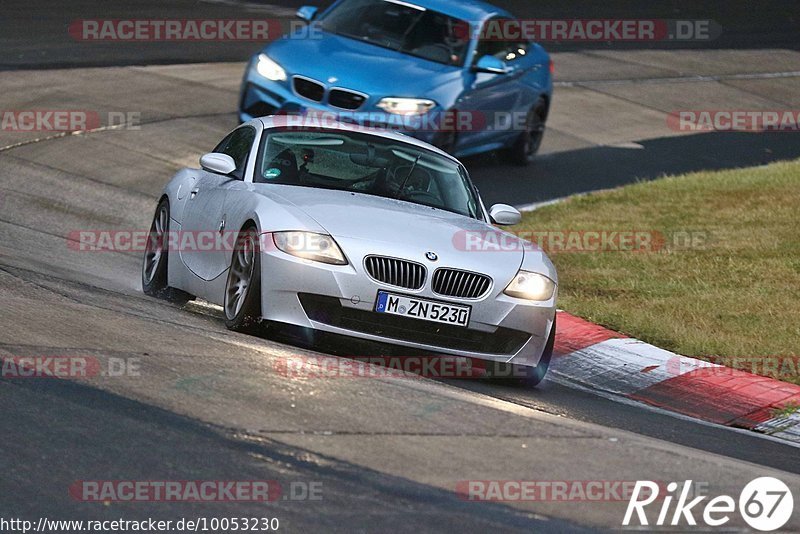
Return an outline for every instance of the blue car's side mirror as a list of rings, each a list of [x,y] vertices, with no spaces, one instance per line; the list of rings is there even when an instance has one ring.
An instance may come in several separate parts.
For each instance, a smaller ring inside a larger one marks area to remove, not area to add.
[[[318,8],[313,6],[307,6],[307,5],[299,8],[296,13],[297,17],[307,22],[311,22],[317,14]]]
[[[499,74],[505,74],[507,71],[507,66],[503,61],[491,55],[483,55],[474,66],[473,70],[477,72],[481,72]]]

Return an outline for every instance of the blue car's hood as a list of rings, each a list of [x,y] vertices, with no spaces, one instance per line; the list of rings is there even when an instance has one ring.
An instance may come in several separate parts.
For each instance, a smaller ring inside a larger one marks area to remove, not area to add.
[[[373,97],[390,96],[420,97],[429,94],[437,88],[461,78],[462,72],[460,68],[437,63],[327,32],[320,32],[321,38],[283,38],[266,47],[264,52],[283,67],[289,76],[297,74],[316,79],[328,85],[352,89],[366,93]],[[337,79],[334,83],[327,81],[333,76]]]

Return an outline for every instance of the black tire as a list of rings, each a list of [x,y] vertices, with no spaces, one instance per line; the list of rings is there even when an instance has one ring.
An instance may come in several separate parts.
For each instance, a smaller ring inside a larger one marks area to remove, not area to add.
[[[515,382],[520,385],[528,387],[534,387],[541,383],[546,375],[551,361],[554,348],[556,329],[556,322],[554,318],[549,336],[538,364],[534,367],[517,365],[499,362],[487,362],[486,366],[487,376],[494,380],[502,380],[506,382]]]
[[[261,322],[261,290],[260,286],[261,270],[260,250],[258,246],[258,236],[255,226],[247,226],[237,236],[236,245],[233,252],[225,290],[223,307],[225,315],[227,328],[234,331],[250,333],[254,333],[259,329]],[[242,276],[247,276],[246,286],[238,292],[243,280]],[[251,262],[242,265],[243,258],[250,256]]]
[[[145,294],[181,305],[185,304],[194,297],[188,293],[168,286],[168,255],[169,255],[167,234],[169,230],[170,208],[168,199],[164,198],[159,203],[156,209],[147,240],[142,269],[142,289]]]
[[[509,156],[512,163],[519,166],[527,166],[531,164],[541,145],[545,129],[545,124],[547,116],[547,104],[543,98],[539,98],[535,105],[530,110],[527,117],[525,130],[521,132],[514,144],[509,150]]]

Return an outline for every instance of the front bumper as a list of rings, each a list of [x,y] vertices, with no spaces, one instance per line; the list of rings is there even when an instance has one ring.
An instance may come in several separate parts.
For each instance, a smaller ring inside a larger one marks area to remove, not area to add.
[[[370,341],[402,346],[436,355],[445,354],[530,366],[538,365],[555,317],[555,296],[548,302],[534,302],[513,298],[503,294],[504,284],[496,282],[486,297],[475,300],[442,297],[431,290],[429,276],[422,290],[410,291],[376,282],[368,276],[361,262],[362,255],[351,259],[350,265],[336,266],[303,260],[276,250],[262,251],[262,314],[264,319]],[[473,308],[467,328],[373,312],[378,290],[382,290],[463,305],[468,304]]]
[[[256,71],[252,60],[246,70],[240,93],[238,117],[241,123],[257,117],[285,114],[295,114],[311,111],[319,113],[329,114],[344,122],[358,123],[359,125],[391,129],[414,137],[428,143],[435,143],[435,131],[429,128],[419,129],[406,128],[396,122],[381,121],[379,117],[388,115],[374,106],[376,99],[371,97],[357,110],[347,110],[328,105],[325,98],[320,102],[313,101],[296,94],[292,88],[291,76],[285,82],[276,82],[265,78]]]

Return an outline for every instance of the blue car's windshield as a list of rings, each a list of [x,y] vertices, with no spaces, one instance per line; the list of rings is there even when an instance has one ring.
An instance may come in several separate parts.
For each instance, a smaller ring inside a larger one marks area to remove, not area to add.
[[[480,208],[476,192],[462,166],[453,160],[425,149],[391,139],[363,133],[321,129],[276,129],[263,134],[253,182],[342,190],[397,199],[440,209],[479,219]]]
[[[405,2],[395,2],[391,0],[345,0],[324,16],[319,23],[323,30],[373,44],[446,65],[463,66],[469,40],[469,23]]]

